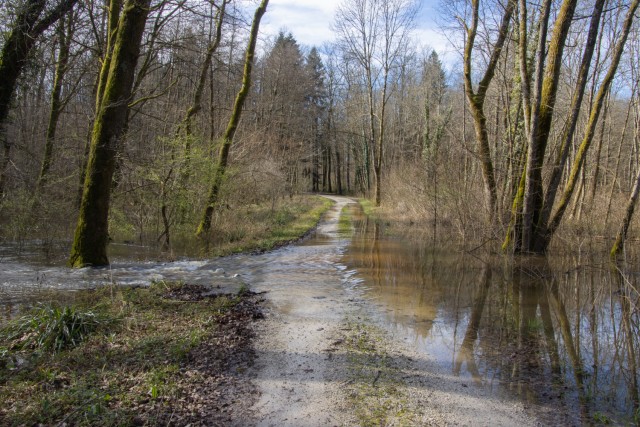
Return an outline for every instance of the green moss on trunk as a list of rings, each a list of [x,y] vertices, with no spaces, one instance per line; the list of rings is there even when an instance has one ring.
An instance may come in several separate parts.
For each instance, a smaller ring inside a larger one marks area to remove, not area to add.
[[[196,231],[196,235],[201,236],[205,234],[210,230],[213,212],[218,201],[219,194],[228,162],[228,156],[240,118],[243,106],[251,85],[251,76],[253,65],[255,48],[257,41],[258,32],[261,19],[265,12],[268,4],[268,0],[263,0],[255,12],[245,58],[242,86],[236,97],[234,104],[233,111],[223,138],[219,153],[216,170],[202,219]]]
[[[127,0],[120,18],[106,82],[104,90],[94,124],[84,186],[82,201],[69,263],[70,267],[97,266],[109,264],[107,255],[108,233],[108,220],[111,186],[119,144],[125,124],[142,36],[149,11],[150,0]]]

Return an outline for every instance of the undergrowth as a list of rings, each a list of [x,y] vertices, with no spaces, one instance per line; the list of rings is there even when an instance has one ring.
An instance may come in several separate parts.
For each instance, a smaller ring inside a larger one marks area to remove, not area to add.
[[[167,403],[185,398],[191,386],[184,386],[185,379],[181,367],[189,359],[191,351],[208,339],[217,328],[221,318],[241,301],[241,296],[206,297],[196,300],[178,300],[166,296],[187,285],[159,282],[148,288],[107,287],[83,293],[74,306],[62,307],[44,306],[8,324],[0,335],[0,421],[0,425],[127,425],[164,423]]]

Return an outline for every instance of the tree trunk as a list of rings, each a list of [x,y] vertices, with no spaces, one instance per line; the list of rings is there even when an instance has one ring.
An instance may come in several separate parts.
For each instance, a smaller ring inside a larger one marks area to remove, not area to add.
[[[84,186],[91,147],[93,125],[100,108],[101,102],[110,68],[110,65],[118,27],[118,20],[120,15],[124,0],[107,0],[109,4],[106,40],[104,42],[104,46],[100,46],[99,55],[99,62],[101,66],[94,83],[94,103],[95,107],[94,116],[94,122],[90,125],[85,144],[84,151],[83,161],[80,168],[78,194],[78,208],[81,206],[84,190]]]
[[[261,19],[265,12],[268,4],[268,0],[262,0],[254,15],[248,46],[246,51],[242,85],[235,100],[232,113],[226,130],[223,137],[219,151],[218,159],[209,195],[202,219],[196,231],[196,235],[201,236],[209,231],[211,227],[212,217],[218,200],[221,187],[228,162],[229,153],[242,111],[243,106],[249,91],[251,84],[251,74],[253,66],[255,48],[257,41],[258,32]]]
[[[90,152],[87,167],[82,200],[73,244],[68,266],[75,267],[108,265],[107,249],[108,239],[108,218],[113,174],[128,110],[142,36],[149,11],[150,0],[126,0],[119,20],[111,61],[104,66],[109,65],[108,73],[101,73],[107,76],[93,127]]]
[[[575,90],[571,104],[569,121],[561,140],[561,147],[552,166],[551,176],[545,193],[542,210],[539,223],[547,225],[555,200],[556,196],[568,157],[570,147],[573,140],[580,112],[590,68],[591,63],[594,52],[604,6],[606,0],[596,0],[592,14],[587,40],[582,58]]]
[[[489,85],[493,79],[498,61],[507,36],[511,19],[515,6],[515,0],[509,0],[505,9],[488,65],[476,91],[473,90],[472,71],[472,53],[477,33],[479,17],[479,0],[472,0],[472,21],[467,30],[467,38],[465,43],[463,60],[464,64],[464,87],[466,98],[472,114],[478,149],[478,156],[481,163],[487,210],[490,218],[495,218],[497,202],[497,188],[491,154],[486,119],[484,112],[484,103]]]
[[[523,205],[522,238],[522,252],[540,252],[538,236],[545,233],[541,228],[539,222],[543,201],[543,192],[542,169],[553,117],[564,48],[578,0],[564,0],[555,23],[548,52],[545,52],[546,40],[546,29],[549,16],[550,2],[545,3],[545,11],[541,19],[537,63],[533,105],[531,111],[530,130],[527,160],[525,189]],[[544,65],[545,56],[548,62]]]
[[[596,95],[588,122],[584,137],[576,154],[569,177],[568,181],[556,212],[550,221],[545,234],[539,236],[539,242],[538,247],[544,252],[552,236],[558,227],[562,219],[573,193],[584,161],[594,135],[596,126],[604,100],[607,95],[614,77],[623,52],[634,19],[634,15],[639,5],[639,0],[634,0],[630,5],[625,19],[620,37],[616,43],[608,70]]]
[[[225,9],[230,0],[223,0],[221,5],[216,15],[216,26],[214,38],[208,46],[200,71],[198,82],[194,94],[192,104],[188,109],[178,131],[183,130],[186,138],[184,154],[185,162],[182,173],[183,179],[186,179],[190,173],[191,139],[193,132],[192,126],[194,117],[199,113],[202,107],[202,94],[203,94],[208,72],[211,66],[213,55],[217,50],[220,44],[222,33],[222,26],[225,15]]]

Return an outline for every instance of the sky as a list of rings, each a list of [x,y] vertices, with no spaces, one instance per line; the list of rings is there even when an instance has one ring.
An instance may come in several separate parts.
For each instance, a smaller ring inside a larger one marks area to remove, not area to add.
[[[336,9],[343,0],[270,0],[265,14],[261,23],[261,33],[265,36],[275,36],[282,29],[293,34],[298,43],[309,48],[313,46],[321,47],[325,42],[335,41],[335,35],[331,29]],[[446,64],[455,62],[455,54],[451,49],[445,37],[439,31],[436,22],[438,0],[420,0],[421,8],[417,20],[414,35],[420,47],[435,49]]]

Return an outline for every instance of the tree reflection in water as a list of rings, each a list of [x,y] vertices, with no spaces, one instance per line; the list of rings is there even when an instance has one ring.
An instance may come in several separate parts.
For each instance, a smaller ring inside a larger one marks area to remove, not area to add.
[[[609,269],[606,257],[585,260],[564,256],[505,259],[488,256],[483,260],[454,251],[434,247],[430,239],[400,238],[387,235],[379,223],[359,217],[351,245],[345,255],[345,263],[356,271],[369,295],[380,304],[381,317],[394,333],[404,334],[420,348],[437,359],[456,375],[472,378],[478,386],[488,388],[499,396],[520,398],[534,407],[553,408],[554,422],[581,423],[607,419],[614,422],[634,422],[639,400],[637,362],[640,341],[637,274],[623,274],[624,269]]]

